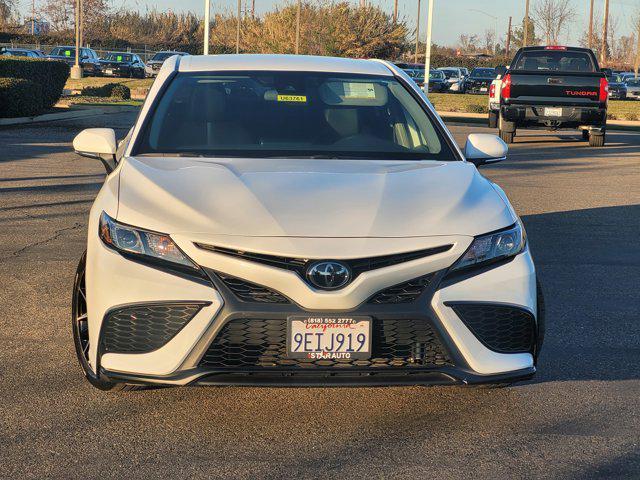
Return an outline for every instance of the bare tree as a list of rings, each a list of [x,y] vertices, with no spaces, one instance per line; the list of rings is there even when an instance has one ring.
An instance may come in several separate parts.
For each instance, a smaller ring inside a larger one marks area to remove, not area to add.
[[[0,0],[0,26],[4,26],[4,25],[8,24],[12,17],[16,4],[16,0]]]
[[[533,19],[544,35],[547,45],[558,44],[560,37],[564,30],[568,28],[568,24],[575,18],[575,11],[568,0],[541,0],[535,3],[533,10]]]
[[[496,48],[496,43],[497,41],[494,29],[486,29],[483,35],[483,47],[486,54],[493,54]]]
[[[466,53],[473,53],[477,51],[480,41],[478,35],[474,34],[470,35],[462,34],[459,38],[458,45],[461,52]]]

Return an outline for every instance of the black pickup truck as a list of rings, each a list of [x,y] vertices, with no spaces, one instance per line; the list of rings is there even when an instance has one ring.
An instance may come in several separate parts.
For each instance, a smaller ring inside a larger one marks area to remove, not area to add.
[[[552,130],[563,128],[576,128],[582,131],[583,140],[589,140],[589,145],[599,147],[605,145],[608,92],[608,84],[606,76],[599,67],[595,55],[590,49],[559,46],[522,47],[516,54],[509,68],[498,72],[502,75],[500,97],[500,113],[498,125],[500,136],[506,143],[513,143],[517,128],[538,127],[545,127]]]

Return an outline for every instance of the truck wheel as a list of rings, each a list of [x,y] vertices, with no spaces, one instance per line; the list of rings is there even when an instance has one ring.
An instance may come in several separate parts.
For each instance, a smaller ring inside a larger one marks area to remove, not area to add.
[[[605,144],[605,137],[606,135],[604,133],[600,135],[592,134],[589,135],[589,145],[592,147],[603,147]]]
[[[584,141],[589,140],[589,131],[587,130],[582,130],[582,138]]]
[[[503,131],[504,130],[499,130],[499,135],[502,140],[507,144],[512,144],[514,140],[515,135],[515,131],[511,132]]]
[[[490,111],[488,115],[488,124],[489,128],[495,128],[497,127],[498,119],[498,115],[496,112]]]

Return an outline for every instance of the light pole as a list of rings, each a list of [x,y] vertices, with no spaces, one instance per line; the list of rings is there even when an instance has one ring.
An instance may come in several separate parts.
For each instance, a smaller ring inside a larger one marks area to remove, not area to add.
[[[422,0],[418,0],[417,7],[417,16],[416,31],[415,48],[414,63],[417,63],[418,54],[419,40],[420,19],[421,1]]]
[[[429,0],[427,25],[426,36],[425,66],[424,94],[428,96],[429,81],[430,67],[431,45],[432,35],[432,26],[433,12],[434,0]]]
[[[81,0],[76,0],[75,11],[75,62],[72,68],[71,67],[70,75],[72,79],[81,79],[83,75],[82,69],[79,62],[80,46],[80,18]]]
[[[204,29],[204,43],[203,54],[208,56],[209,52],[209,46],[210,24],[210,8],[211,10],[210,0],[205,0]]]
[[[486,12],[481,10],[475,9],[469,9],[469,11],[474,12],[480,13],[484,15],[493,19],[494,21],[494,42],[498,43],[497,42],[497,29],[498,17],[497,17]],[[492,47],[493,54],[497,53],[496,52],[495,43]]]

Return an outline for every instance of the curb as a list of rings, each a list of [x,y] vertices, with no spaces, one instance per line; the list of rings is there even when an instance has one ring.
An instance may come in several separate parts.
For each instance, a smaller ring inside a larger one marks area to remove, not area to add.
[[[482,124],[486,126],[488,122],[487,114],[478,114],[458,112],[437,112],[445,123],[460,124]],[[640,131],[640,122],[612,120],[607,120],[607,130],[626,131]]]
[[[93,108],[83,109],[79,111],[65,112],[46,114],[30,117],[0,118],[0,126],[5,126],[29,124],[64,120],[87,117],[96,115],[100,115],[104,113],[101,109]]]
[[[31,117],[0,118],[0,126],[9,126],[30,124],[51,122],[96,116],[107,114],[119,113],[131,111],[137,111],[139,107],[128,105],[116,105],[112,106],[106,105],[101,105],[98,107],[87,105],[75,105],[69,109],[73,111],[47,114]]]

